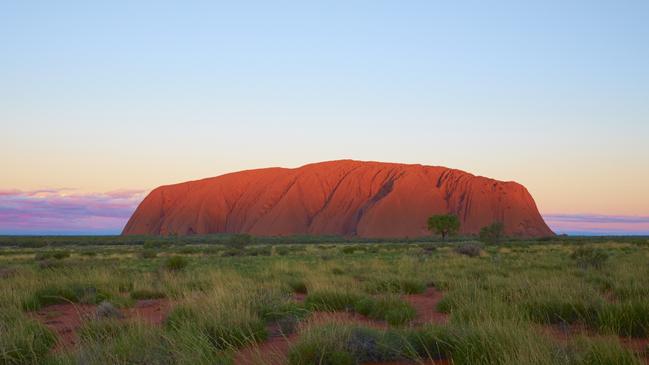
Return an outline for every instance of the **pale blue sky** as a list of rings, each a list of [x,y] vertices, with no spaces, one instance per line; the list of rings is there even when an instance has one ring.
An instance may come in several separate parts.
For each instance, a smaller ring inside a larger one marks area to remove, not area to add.
[[[274,2],[58,1],[2,1],[0,11],[0,189],[76,188],[90,193],[122,189],[140,189],[242,169],[269,166],[297,166],[311,162],[343,158],[443,165],[504,180],[516,180],[528,186],[542,212],[649,216],[649,1],[414,1]]]

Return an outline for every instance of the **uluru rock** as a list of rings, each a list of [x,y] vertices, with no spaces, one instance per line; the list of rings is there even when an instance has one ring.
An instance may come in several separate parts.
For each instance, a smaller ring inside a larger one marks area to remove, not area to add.
[[[147,235],[229,233],[248,233],[261,236],[290,235],[332,235],[370,237],[419,237],[429,235],[426,224],[427,218],[434,214],[454,213],[461,221],[461,234],[477,234],[481,228],[496,221],[503,222],[506,235],[526,237],[537,237],[553,235],[539,213],[534,201],[525,187],[515,182],[504,182],[474,175],[458,170],[434,166],[342,160],[311,164],[296,168],[270,168],[242,171],[205,179],[158,187],[151,192],[140,204],[129,220],[123,231],[125,235]]]

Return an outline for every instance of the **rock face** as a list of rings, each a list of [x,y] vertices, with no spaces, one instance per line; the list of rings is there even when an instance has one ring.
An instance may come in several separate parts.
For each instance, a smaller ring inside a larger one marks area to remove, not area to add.
[[[548,236],[553,234],[541,217],[533,199],[524,186],[514,182],[503,182],[444,167],[343,160],[310,164],[295,169],[271,168],[243,171],[206,179],[159,187],[152,191],[141,203],[123,230],[124,235],[146,234],[150,235],[226,233],[247,233],[264,236],[304,234],[372,237],[419,237],[429,235],[426,224],[427,218],[434,214],[454,213],[461,219],[461,234],[477,234],[481,228],[495,221],[503,222],[506,235],[530,237]]]

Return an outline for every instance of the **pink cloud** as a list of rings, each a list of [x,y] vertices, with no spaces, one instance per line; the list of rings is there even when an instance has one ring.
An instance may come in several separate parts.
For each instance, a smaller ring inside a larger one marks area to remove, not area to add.
[[[591,214],[543,214],[544,218],[546,222],[555,232],[579,235],[649,235],[649,216],[635,216],[613,215]]]
[[[122,190],[100,193],[83,193],[70,189],[43,189],[30,191],[12,190],[0,191],[0,233],[7,234],[64,234],[87,233],[115,234],[119,233],[132,213],[147,192],[139,190]]]

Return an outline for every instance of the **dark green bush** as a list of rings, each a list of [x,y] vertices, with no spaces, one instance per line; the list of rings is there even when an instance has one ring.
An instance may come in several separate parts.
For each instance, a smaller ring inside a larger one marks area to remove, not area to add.
[[[168,258],[167,258],[164,263],[164,267],[169,271],[180,271],[187,267],[188,265],[188,261],[185,257],[181,256],[172,256]]]
[[[294,278],[288,281],[288,284],[294,293],[304,294],[308,293],[307,286],[304,280]]]
[[[276,254],[281,255],[279,256],[284,256],[290,253],[290,249],[286,247],[281,247],[275,246],[275,250]]]
[[[503,223],[499,222],[495,222],[490,225],[484,227],[480,230],[479,235],[481,241],[485,243],[494,244],[499,242],[502,240],[504,232],[504,227]]]

